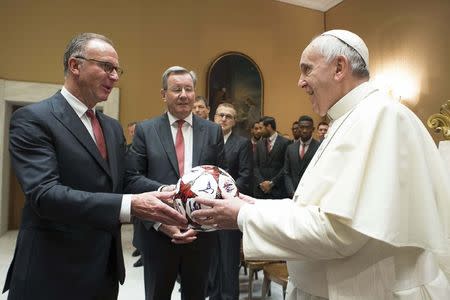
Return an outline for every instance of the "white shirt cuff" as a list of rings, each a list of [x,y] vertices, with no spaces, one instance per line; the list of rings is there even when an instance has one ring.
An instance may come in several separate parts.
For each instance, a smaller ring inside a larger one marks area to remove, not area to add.
[[[124,194],[122,198],[121,208],[120,213],[120,222],[123,223],[130,223],[131,219],[131,201],[132,195],[130,194]]]

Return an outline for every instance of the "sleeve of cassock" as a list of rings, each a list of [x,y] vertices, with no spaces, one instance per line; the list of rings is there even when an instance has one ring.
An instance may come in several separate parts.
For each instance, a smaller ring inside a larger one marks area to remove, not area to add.
[[[291,200],[264,200],[252,205],[245,205],[241,208],[238,218],[239,226],[243,233],[243,244],[244,254],[247,259],[290,260],[317,260],[342,258],[353,254],[367,242],[368,237],[339,222],[335,216],[324,213],[316,206],[300,207]]]

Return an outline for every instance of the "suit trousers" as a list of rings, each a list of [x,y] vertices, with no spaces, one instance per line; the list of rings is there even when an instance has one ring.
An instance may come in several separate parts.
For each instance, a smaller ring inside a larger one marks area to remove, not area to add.
[[[217,232],[202,232],[197,235],[197,239],[193,242],[188,244],[180,245],[172,243],[170,238],[163,233],[156,231],[152,228],[148,230],[143,227],[141,229],[144,234],[141,238],[141,253],[144,264],[144,276],[146,300],[170,300],[175,281],[179,273],[181,280],[181,300],[204,300],[208,278],[211,256],[215,255],[217,247]]]
[[[240,256],[240,248],[242,233],[238,230],[222,230],[218,232],[218,255],[214,257],[211,278],[212,276],[212,285],[210,288],[209,294],[210,300],[239,300],[239,278]]]

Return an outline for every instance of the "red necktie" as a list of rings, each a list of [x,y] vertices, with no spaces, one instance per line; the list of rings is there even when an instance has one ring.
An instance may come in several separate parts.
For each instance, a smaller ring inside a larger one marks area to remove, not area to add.
[[[176,121],[178,124],[178,128],[176,138],[176,145],[175,145],[178,164],[180,177],[182,177],[184,173],[184,162],[185,152],[184,139],[182,129],[182,127],[185,121],[183,120],[178,120]]]
[[[305,152],[305,150],[306,144],[300,143],[300,158],[303,159]]]
[[[104,136],[99,122],[94,113],[91,109],[86,110],[86,114],[89,118],[90,119],[97,147],[102,157],[106,160],[107,158],[107,151]]]

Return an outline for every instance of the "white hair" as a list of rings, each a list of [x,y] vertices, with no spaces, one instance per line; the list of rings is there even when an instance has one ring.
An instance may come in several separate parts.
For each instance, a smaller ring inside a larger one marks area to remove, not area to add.
[[[352,47],[344,42],[333,36],[327,35],[322,35],[313,39],[309,46],[317,49],[320,54],[325,57],[326,61],[330,62],[338,56],[345,56],[349,61],[352,70],[352,74],[357,77],[362,78],[370,77],[370,75],[368,67],[359,53]]]

